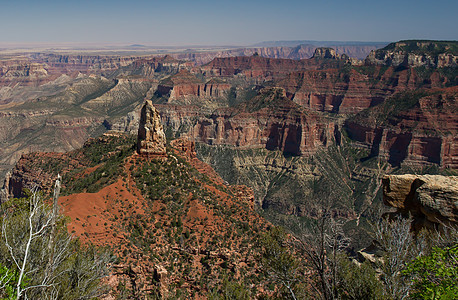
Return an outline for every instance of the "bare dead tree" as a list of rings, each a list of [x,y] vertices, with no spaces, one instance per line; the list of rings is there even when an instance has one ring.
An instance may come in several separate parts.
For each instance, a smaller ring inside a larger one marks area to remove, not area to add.
[[[411,281],[404,277],[401,273],[405,266],[416,257],[424,254],[427,247],[421,238],[415,239],[411,229],[411,219],[399,217],[393,220],[383,219],[375,226],[375,237],[379,247],[383,254],[381,259],[376,260],[376,267],[381,271],[380,279],[384,286],[384,292],[386,298],[393,299],[406,299],[411,288]]]
[[[33,289],[48,287],[53,285],[50,277],[45,275],[40,281],[23,288],[21,284],[24,278],[31,278],[37,275],[42,269],[39,264],[35,265],[30,263],[32,260],[43,257],[43,253],[37,253],[37,249],[43,249],[43,242],[45,241],[52,222],[52,214],[46,209],[37,189],[34,189],[29,200],[29,211],[14,215],[4,217],[2,224],[2,235],[5,245],[8,250],[10,257],[17,269],[19,274],[18,280],[16,288],[17,299],[20,299],[28,290]]]
[[[101,296],[107,292],[107,286],[100,283],[100,279],[109,274],[108,264],[113,261],[113,257],[108,250],[100,250],[93,247],[82,246],[68,234],[63,218],[58,212],[57,201],[60,189],[60,178],[58,178],[54,189],[53,205],[51,209],[44,202],[37,189],[33,189],[31,195],[28,199],[17,200],[2,214],[2,231],[1,242],[8,255],[4,258],[16,269],[19,275],[14,281],[16,285],[16,299],[90,299]],[[23,285],[24,279],[28,283]]]
[[[343,229],[343,222],[336,219],[332,214],[330,208],[323,208],[315,224],[309,226],[300,231],[302,235],[298,236],[299,246],[305,254],[308,265],[317,277],[316,284],[314,287],[316,294],[320,295],[322,299],[337,299],[337,287],[339,282],[338,271],[339,266],[338,259],[338,255],[350,245],[350,239],[345,236]]]

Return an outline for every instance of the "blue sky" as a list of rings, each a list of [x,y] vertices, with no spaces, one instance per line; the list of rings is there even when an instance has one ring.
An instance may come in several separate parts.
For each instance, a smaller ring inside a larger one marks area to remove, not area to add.
[[[263,41],[282,40],[389,41],[405,39],[427,39],[458,40],[458,0],[417,1],[393,0],[382,1],[358,0],[339,1],[331,0],[298,1],[294,0],[273,1],[227,0],[223,1],[193,0],[186,1],[180,0],[159,1],[127,0],[60,1],[0,0],[0,44],[13,43],[110,43],[178,46],[185,45],[248,45]]]

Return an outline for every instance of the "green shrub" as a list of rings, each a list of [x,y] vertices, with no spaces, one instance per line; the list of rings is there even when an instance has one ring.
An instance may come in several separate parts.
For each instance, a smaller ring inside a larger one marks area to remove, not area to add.
[[[403,273],[407,277],[412,278],[413,286],[413,291],[410,295],[412,299],[442,299],[450,300],[457,299],[458,291],[458,244],[453,247],[447,247],[443,249],[435,247],[430,255],[418,257],[407,266]]]

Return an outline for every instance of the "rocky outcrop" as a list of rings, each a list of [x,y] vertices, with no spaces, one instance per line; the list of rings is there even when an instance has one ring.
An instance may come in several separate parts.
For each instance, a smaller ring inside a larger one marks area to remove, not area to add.
[[[401,42],[392,43],[384,48],[377,50],[372,50],[364,62],[368,65],[382,65],[398,67],[423,67],[421,66],[432,68],[457,67],[458,63],[458,42],[454,41],[447,42],[437,41],[399,41]]]
[[[172,141],[171,140],[171,145],[181,153],[181,154],[190,159],[192,159],[196,158],[196,153],[195,144],[194,142],[189,140],[189,139],[182,138],[180,139],[176,139]]]
[[[166,151],[166,139],[161,122],[159,114],[155,107],[153,106],[151,101],[146,100],[144,105],[141,111],[138,133],[137,150],[138,154],[149,157],[150,156],[165,155]]]
[[[312,59],[319,60],[339,60],[346,63],[346,64],[355,66],[359,66],[363,64],[363,61],[353,57],[348,56],[346,53],[338,54],[336,50],[337,49],[326,47],[318,47],[320,48],[316,48],[314,54],[313,53]]]
[[[5,177],[3,185],[0,189],[0,205],[9,199],[9,193],[10,189],[9,188],[9,184],[11,176],[11,172],[7,172],[6,176]]]
[[[404,175],[387,175],[382,178],[383,188],[383,200],[386,205],[396,208],[398,213],[405,215],[411,214],[418,228],[425,226],[429,227],[435,224],[458,224],[458,176],[422,175],[415,175],[408,174]]]
[[[324,47],[319,47],[321,48],[316,48],[313,56],[312,57],[312,58],[319,59],[339,59],[340,57],[340,55],[336,54],[336,50],[332,48]]]

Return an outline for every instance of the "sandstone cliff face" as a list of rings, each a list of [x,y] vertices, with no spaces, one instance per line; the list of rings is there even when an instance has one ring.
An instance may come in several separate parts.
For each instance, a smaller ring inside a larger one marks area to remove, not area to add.
[[[144,105],[142,108],[140,118],[138,133],[137,150],[138,154],[145,156],[165,155],[166,151],[166,138],[163,129],[158,111],[156,109],[149,100],[146,100]]]
[[[285,88],[287,96],[295,102],[300,105],[316,111],[339,113],[351,113],[359,111],[372,105],[375,100],[371,95],[367,77],[353,70],[349,75],[343,74],[333,70],[316,70],[311,71],[292,73],[282,80],[277,85]]]
[[[354,141],[372,151],[371,155],[380,155],[393,165],[407,164],[417,166],[436,164],[448,168],[458,169],[458,121],[456,117],[458,93],[456,88],[449,88],[429,94],[406,94],[391,99],[385,103],[366,112],[358,115],[354,118],[347,120],[346,125],[347,132]]]
[[[391,96],[399,92],[418,89],[419,88],[440,88],[446,86],[450,83],[449,77],[436,71],[431,71],[431,74],[418,74],[417,70],[411,69],[396,71],[392,67],[388,68],[374,67],[354,67],[349,69],[341,68],[342,69],[309,70],[296,72],[292,72],[280,80],[276,82],[276,86],[283,87],[286,91],[286,96],[300,105],[317,111],[321,111],[345,114],[356,113],[381,103]]]
[[[160,96],[164,96],[168,97],[168,102],[171,103],[181,100],[186,104],[190,104],[191,100],[189,99],[200,96],[201,91],[201,87],[204,83],[199,79],[197,78],[188,71],[186,70],[181,70],[180,72],[172,76],[167,78],[159,83],[157,91]]]
[[[178,103],[187,105],[191,104],[195,104],[196,101],[214,98],[221,98],[226,96],[231,87],[231,85],[223,81],[215,79],[211,79],[205,83],[192,74],[187,69],[182,69],[180,72],[160,82],[157,88],[157,93],[161,96],[167,97],[167,102],[173,104]]]
[[[278,80],[283,78],[291,72],[310,69],[315,69],[320,67],[320,63],[315,60],[303,60],[279,59],[266,58],[258,56],[253,56],[249,57],[238,57],[216,58],[206,65],[200,68],[203,75],[211,77],[231,77],[235,76],[253,80],[257,83],[273,80]],[[333,64],[337,67],[337,62]]]
[[[173,132],[179,131],[196,141],[212,145],[230,145],[242,148],[265,148],[271,150],[276,150],[295,155],[303,155],[313,153],[318,149],[330,145],[334,139],[335,124],[319,117],[316,113],[304,110],[288,99],[284,97],[284,90],[278,89],[266,89],[248,103],[234,108],[222,108],[212,111],[201,110],[197,107],[187,106],[180,106],[158,105],[165,126]]]
[[[418,67],[423,66],[431,68],[457,67],[458,63],[458,58],[457,43],[455,42],[418,41],[400,41],[402,42],[393,43],[382,49],[376,50],[371,52],[366,59],[366,64],[370,65],[379,64],[397,67]]]
[[[211,145],[233,145],[242,148],[265,148],[269,150],[279,150],[286,153],[296,155],[302,155],[314,153],[320,147],[327,146],[333,137],[334,124],[321,123],[316,117],[309,117],[299,112],[292,112],[285,108],[277,108],[276,112],[264,110],[253,113],[238,114],[234,117],[226,114],[213,114],[209,118],[199,120],[192,133],[196,140]]]
[[[430,227],[434,224],[436,225],[443,224],[447,225],[451,223],[458,224],[458,176],[452,176],[448,177],[437,175],[408,175],[388,175],[383,178],[383,199],[385,204],[398,209],[399,213],[406,215],[410,213],[416,223],[415,225],[418,229],[424,226]]]

